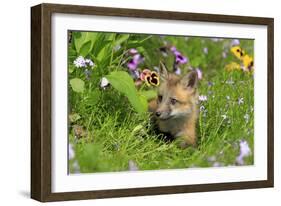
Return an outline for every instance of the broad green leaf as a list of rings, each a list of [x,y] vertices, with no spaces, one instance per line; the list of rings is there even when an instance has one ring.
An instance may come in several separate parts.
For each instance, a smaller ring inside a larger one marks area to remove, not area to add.
[[[134,84],[133,80],[129,75],[127,72],[121,71],[114,71],[116,72],[112,72],[108,75],[106,77],[112,86],[117,90],[126,96],[133,107],[138,113],[142,113],[147,111],[147,102],[145,98],[139,95],[138,94]]]
[[[157,97],[157,92],[153,90],[142,90],[144,91],[139,91],[139,93],[142,97],[143,96],[148,100],[149,100],[153,99]]]
[[[79,52],[81,48],[86,42],[91,41],[91,45],[90,50],[92,49],[97,37],[97,33],[93,32],[73,32],[74,44],[77,52]]]
[[[90,40],[88,41],[82,45],[79,51],[79,54],[83,56],[84,57],[86,57],[89,53],[91,50],[92,43]]]
[[[91,91],[85,100],[85,105],[92,106],[96,105],[99,101],[100,99],[101,91],[97,89],[96,89],[92,91]]]
[[[74,78],[70,80],[70,84],[73,90],[74,91],[80,93],[84,91],[84,85],[85,85],[84,81],[78,78]]]

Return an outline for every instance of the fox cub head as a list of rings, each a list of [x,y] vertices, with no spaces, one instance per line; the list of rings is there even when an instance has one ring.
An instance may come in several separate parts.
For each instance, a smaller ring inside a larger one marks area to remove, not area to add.
[[[168,72],[163,64],[161,64],[160,71],[161,83],[158,91],[157,104],[157,108],[155,112],[155,116],[160,120],[165,120],[179,118],[184,118],[196,112],[196,105],[198,96],[197,91],[198,76],[196,71],[192,71],[182,77]]]

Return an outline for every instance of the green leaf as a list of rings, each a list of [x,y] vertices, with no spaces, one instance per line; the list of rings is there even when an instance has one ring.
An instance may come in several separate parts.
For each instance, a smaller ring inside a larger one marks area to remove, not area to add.
[[[84,85],[85,85],[84,81],[78,78],[74,78],[70,80],[70,84],[73,90],[74,91],[80,93],[84,91]]]
[[[82,45],[82,46],[79,51],[79,54],[83,56],[84,57],[86,57],[89,53],[91,50],[92,43],[90,40],[88,41]]]
[[[75,66],[73,64],[69,64],[68,69],[69,73],[71,73],[75,70]]]
[[[142,90],[144,91],[139,91],[139,93],[142,97],[143,96],[148,100],[149,100],[153,99],[157,97],[157,92],[153,90]]]
[[[129,34],[124,34],[120,35],[120,39],[119,37],[114,43],[114,46],[120,45],[121,44],[127,40],[130,36]]]
[[[143,97],[138,94],[134,84],[133,80],[129,75],[127,72],[121,71],[114,71],[116,72],[112,72],[108,75],[106,77],[112,86],[121,93],[125,95],[126,96],[133,107],[138,113],[143,113],[147,111],[147,107],[148,107],[146,98]]]
[[[97,36],[98,33],[92,32],[73,32],[74,43],[76,50],[77,53],[79,53],[81,48],[86,42],[91,41],[91,44],[90,49],[91,51],[96,40]]]
[[[149,36],[148,36],[145,38],[141,40],[138,40],[130,41],[127,46],[129,48],[136,48],[140,46],[146,41],[152,37],[151,35]]]

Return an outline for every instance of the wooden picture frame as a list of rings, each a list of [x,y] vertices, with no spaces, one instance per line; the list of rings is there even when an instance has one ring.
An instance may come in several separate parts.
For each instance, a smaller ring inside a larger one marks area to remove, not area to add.
[[[47,4],[41,4],[31,8],[31,198],[44,202],[53,201],[76,200],[98,198],[121,197],[130,196],[153,195],[196,192],[228,190],[258,188],[273,187],[274,181],[274,142],[273,138],[274,134],[274,78],[273,61],[274,57],[273,53],[274,41],[274,20],[271,18],[249,17],[207,14],[176,12],[112,8],[70,5]],[[51,18],[54,13],[72,14],[81,15],[90,15],[120,17],[129,17],[150,19],[177,20],[197,22],[208,22],[225,23],[257,25],[262,25],[267,27],[267,93],[267,170],[267,176],[266,180],[205,184],[183,185],[176,185],[151,187],[86,191],[61,192],[57,193],[52,192],[52,160],[51,137],[52,133],[51,128],[52,117],[51,108],[52,93],[51,58],[51,35],[52,29]]]

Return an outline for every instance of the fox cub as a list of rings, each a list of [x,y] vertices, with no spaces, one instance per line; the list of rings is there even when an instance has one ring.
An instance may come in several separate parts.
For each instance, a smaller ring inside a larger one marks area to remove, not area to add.
[[[163,64],[161,64],[160,71],[160,85],[158,91],[158,97],[149,103],[149,110],[152,112],[159,130],[164,133],[168,133],[179,142],[179,147],[184,148],[190,145],[195,146],[196,144],[196,124],[198,116],[198,110],[197,106],[198,96],[197,90],[198,78],[196,71],[192,71],[182,77],[168,72]]]

